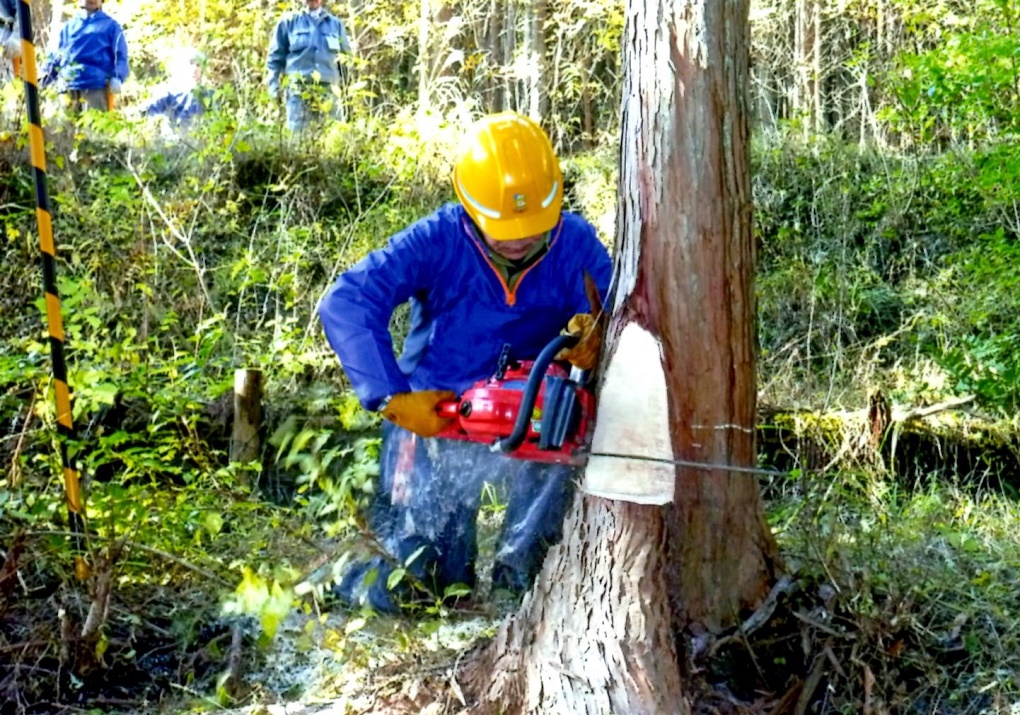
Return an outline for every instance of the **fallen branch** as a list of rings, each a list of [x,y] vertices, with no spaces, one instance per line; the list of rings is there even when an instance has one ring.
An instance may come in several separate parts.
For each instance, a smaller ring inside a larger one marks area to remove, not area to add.
[[[780,577],[757,610],[740,625],[735,632],[713,642],[709,641],[701,643],[700,648],[696,648],[693,655],[697,659],[707,648],[707,656],[712,657],[723,646],[731,642],[745,639],[765,624],[772,616],[778,604],[778,597],[792,590],[794,582],[791,576]]]
[[[903,412],[897,413],[894,409],[893,418],[893,422],[900,423],[929,416],[941,412],[956,409],[962,406],[972,403],[976,400],[976,395],[964,396],[966,397],[953,398],[934,405],[915,408]]]

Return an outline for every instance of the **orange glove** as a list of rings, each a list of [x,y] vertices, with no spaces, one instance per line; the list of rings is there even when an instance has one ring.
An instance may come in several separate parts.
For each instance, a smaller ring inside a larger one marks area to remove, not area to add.
[[[381,411],[384,417],[399,426],[423,437],[432,437],[445,428],[452,420],[438,416],[436,410],[438,403],[445,400],[453,400],[457,398],[454,392],[447,390],[424,390],[394,394]]]
[[[591,370],[595,365],[598,359],[601,347],[601,334],[598,323],[593,315],[589,313],[582,313],[572,316],[563,334],[576,335],[580,340],[572,347],[561,350],[555,358],[566,361],[583,370]]]

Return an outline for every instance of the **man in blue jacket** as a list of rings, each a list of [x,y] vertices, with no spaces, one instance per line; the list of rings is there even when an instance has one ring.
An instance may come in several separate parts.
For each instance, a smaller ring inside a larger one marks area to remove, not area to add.
[[[509,112],[486,117],[472,129],[454,172],[454,187],[460,202],[448,204],[392,237],[386,247],[375,251],[341,275],[319,310],[324,329],[363,407],[384,415],[380,479],[368,516],[369,527],[389,555],[354,565],[334,591],[345,602],[391,612],[398,607],[387,585],[394,564],[400,564],[440,597],[451,584],[475,585],[475,524],[483,481],[506,483],[509,497],[492,576],[493,588],[522,593],[540,569],[548,544],[558,539],[575,471],[572,467],[527,462],[492,453],[485,444],[432,438],[448,424],[435,412],[438,402],[452,398],[495,371],[502,348],[508,345],[511,359],[531,360],[569,323],[586,327],[577,346],[561,357],[585,369],[591,369],[600,343],[584,290],[584,273],[591,274],[604,297],[611,275],[611,260],[588,221],[561,209],[563,189],[559,164],[544,130],[528,118]],[[399,359],[395,357],[388,325],[395,307],[410,300],[410,327]]]
[[[102,10],[102,0],[81,0],[80,11],[64,25],[60,32],[56,50],[51,53],[42,70],[41,86],[45,87],[58,80],[61,91],[68,92],[73,109],[80,110],[83,105],[90,109],[113,110],[113,95],[118,94],[129,73],[128,50],[124,34],[119,24]]]
[[[312,121],[327,116],[340,117],[342,112],[338,85],[341,77],[339,64],[340,54],[349,52],[350,48],[346,29],[341,21],[322,7],[322,0],[305,0],[306,8],[299,12],[288,14],[277,24],[271,40],[267,64],[269,71],[268,86],[271,94],[276,97],[282,89],[286,92],[287,127],[293,132],[300,132]]]

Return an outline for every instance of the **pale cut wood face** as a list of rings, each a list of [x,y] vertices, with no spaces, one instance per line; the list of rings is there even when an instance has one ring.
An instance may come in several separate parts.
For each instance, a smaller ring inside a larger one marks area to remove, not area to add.
[[[661,343],[652,334],[634,322],[630,322],[624,328],[610,357],[599,394],[598,416],[592,441],[592,455],[588,461],[581,484],[581,491],[596,496],[645,504],[666,504],[673,500],[676,469],[670,462],[674,457],[670,435],[666,380],[663,368]],[[644,459],[626,459],[597,455],[601,454],[627,455]],[[665,460],[649,463],[648,459]]]

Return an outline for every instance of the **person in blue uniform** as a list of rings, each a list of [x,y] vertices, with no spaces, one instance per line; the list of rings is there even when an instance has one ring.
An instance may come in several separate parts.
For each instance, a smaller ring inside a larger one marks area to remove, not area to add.
[[[170,63],[168,80],[144,107],[143,114],[150,117],[165,116],[174,131],[185,129],[191,124],[193,120],[204,113],[211,101],[212,92],[201,84],[206,57],[199,50],[187,49]]]
[[[270,93],[275,96],[285,91],[287,126],[292,132],[301,132],[313,122],[328,117],[341,118],[342,112],[339,90],[341,76],[340,55],[350,51],[348,36],[343,22],[324,9],[321,0],[305,0],[306,7],[301,11],[288,14],[277,24],[271,40],[267,64],[269,72],[268,85]]]
[[[445,205],[399,233],[340,276],[319,309],[324,331],[364,409],[381,412],[384,419],[379,485],[366,518],[385,555],[354,564],[333,591],[343,602],[393,612],[401,601],[386,585],[394,565],[405,568],[436,596],[454,584],[475,585],[475,524],[484,480],[505,484],[509,494],[492,575],[492,587],[519,594],[529,587],[542,564],[548,545],[557,541],[576,470],[568,466],[523,461],[490,452],[488,445],[434,438],[448,423],[436,413],[436,406],[492,374],[506,345],[513,360],[531,360],[569,324],[581,340],[561,358],[589,370],[597,357],[600,337],[585,294],[585,272],[591,275],[604,299],[611,276],[611,260],[590,222],[562,208],[563,182],[558,160],[543,129],[529,118],[508,111],[483,118],[469,133],[452,180],[459,202]],[[410,325],[401,356],[396,358],[388,325],[395,307],[410,301]]]
[[[18,0],[0,0],[0,52],[5,66],[1,69],[5,73],[10,72],[11,79],[17,79],[15,69],[21,56],[20,30],[17,19],[17,10]]]
[[[121,26],[102,10],[102,0],[81,0],[80,9],[61,29],[56,48],[49,56],[41,71],[41,86],[45,87],[57,82],[62,92],[68,93],[73,109],[79,110],[83,107],[100,110],[113,110],[113,96],[119,94],[123,83],[129,75],[128,48]]]

